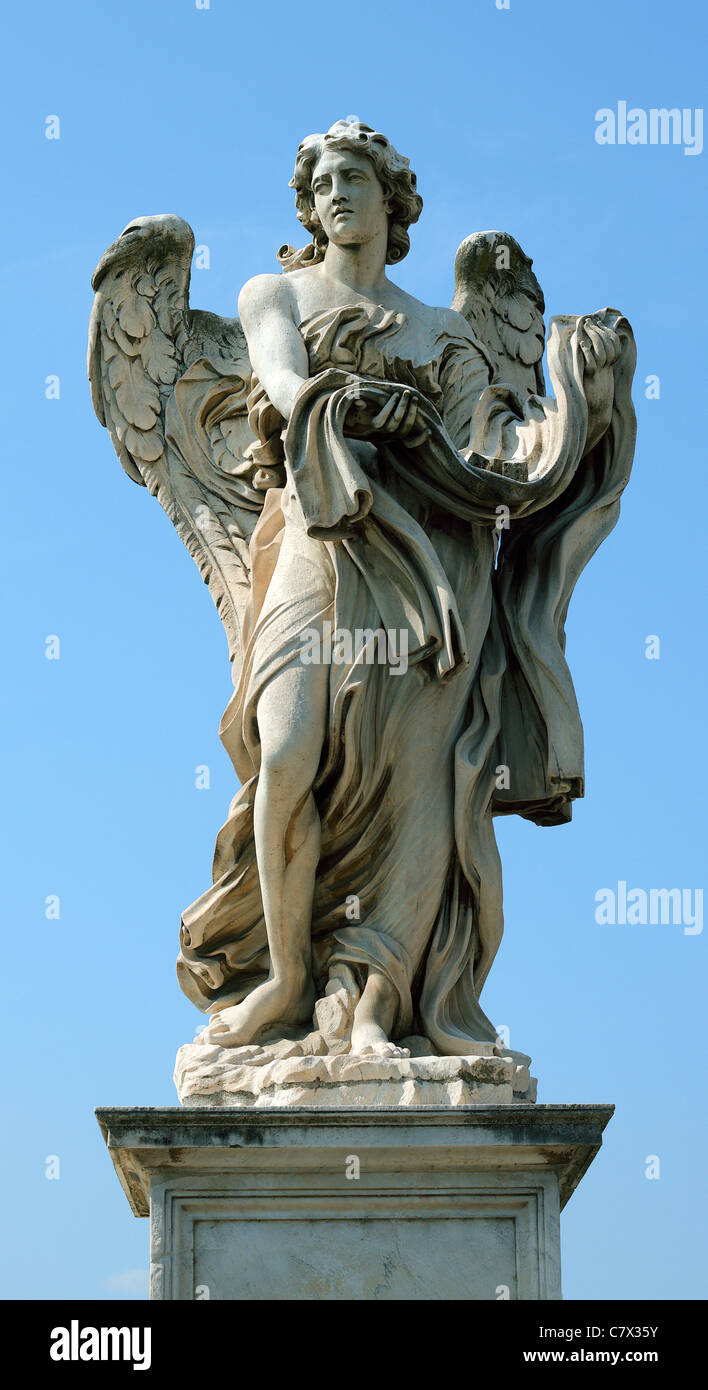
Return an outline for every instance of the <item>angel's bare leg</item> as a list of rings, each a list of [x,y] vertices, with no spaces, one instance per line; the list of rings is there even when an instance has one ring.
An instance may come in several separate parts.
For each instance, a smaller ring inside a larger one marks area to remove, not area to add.
[[[395,989],[388,979],[377,971],[370,969],[362,996],[355,1010],[351,1038],[351,1052],[356,1054],[371,1053],[379,1055],[405,1057],[409,1055],[408,1050],[398,1047],[390,1041],[390,1033],[394,1024],[397,1002]]]
[[[312,790],[325,739],[329,666],[294,663],[269,681],[258,701],[257,714],[261,746],[261,763],[254,805],[254,835],[271,964],[270,977],[240,1004],[221,1011],[210,1025],[205,1040],[224,1046],[239,1046],[253,1041],[265,1029],[279,1023],[292,1024],[306,1023],[313,1013],[314,991],[311,969],[311,918],[316,870],[320,852],[321,826]]]

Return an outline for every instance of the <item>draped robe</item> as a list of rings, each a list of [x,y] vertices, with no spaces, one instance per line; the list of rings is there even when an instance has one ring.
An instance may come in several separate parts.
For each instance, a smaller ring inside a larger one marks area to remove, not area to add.
[[[502,885],[492,816],[516,812],[541,824],[563,823],[583,790],[583,731],[564,653],[566,611],[578,574],[615,523],[632,459],[634,428],[630,389],[635,354],[629,325],[613,310],[604,316],[620,337],[611,424],[598,443],[587,450],[588,414],[575,318],[553,320],[547,353],[556,398],[520,397],[509,387],[491,384],[488,356],[472,334],[443,314],[428,332],[415,331],[405,315],[364,302],[318,313],[300,325],[311,368],[286,428],[254,378],[249,414],[265,461],[285,463],[285,487],[271,490],[251,541],[252,585],[242,676],[222,721],[221,735],[242,784],[216,842],[212,886],[183,914],[178,974],[183,990],[209,1013],[240,1001],[268,975],[270,963],[254,844],[253,808],[260,758],[257,704],[264,687],[291,663],[302,660],[312,630],[357,634],[386,629],[407,645],[407,667],[396,672],[356,641],[330,665],[327,726],[314,793],[323,833],[312,915],[313,968],[319,993],[343,962],[363,984],[371,967],[391,982],[398,1000],[393,1037],[422,1032],[444,1054],[463,1054],[496,1034],[478,999],[502,935]],[[421,444],[361,442],[346,433],[347,413],[368,381],[408,386],[429,432]]]

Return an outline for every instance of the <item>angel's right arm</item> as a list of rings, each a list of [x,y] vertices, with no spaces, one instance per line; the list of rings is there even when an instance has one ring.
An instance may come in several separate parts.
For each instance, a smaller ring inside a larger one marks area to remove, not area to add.
[[[239,296],[239,314],[246,337],[252,368],[269,399],[285,421],[289,420],[296,395],[308,378],[309,368],[307,349],[295,321],[293,303],[287,282],[283,276],[266,274],[254,277],[245,284]]]

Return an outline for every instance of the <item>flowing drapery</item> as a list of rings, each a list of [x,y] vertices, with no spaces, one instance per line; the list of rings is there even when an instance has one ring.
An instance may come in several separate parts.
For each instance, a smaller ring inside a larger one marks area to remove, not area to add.
[[[271,491],[251,541],[253,587],[242,676],[222,723],[222,737],[243,783],[217,840],[213,886],[184,913],[178,971],[183,989],[201,1007],[212,1011],[243,999],[268,973],[269,959],[253,840],[253,803],[259,768],[258,697],[288,663],[302,659],[303,632],[323,624],[352,633],[382,629],[405,635],[408,668],[397,675],[359,649],[330,669],[327,739],[314,791],[323,827],[312,920],[313,958],[320,988],[340,961],[362,974],[375,967],[393,983],[398,1001],[396,1035],[420,1028],[443,1053],[462,1053],[496,1034],[478,999],[502,933],[501,875],[492,815],[516,811],[541,823],[561,823],[583,788],[582,729],[564,651],[564,623],[573,586],[586,562],[614,523],[633,454],[633,417],[629,392],[633,363],[632,333],[619,315],[605,311],[623,346],[615,371],[611,426],[591,451],[585,451],[588,418],[575,320],[555,320],[549,340],[549,370],[557,399],[520,400],[509,388],[489,385],[485,356],[474,339],[442,334],[425,363],[397,352],[406,323],[400,315],[349,305],[302,326],[312,365],[284,435],[285,487]],[[405,385],[415,392],[429,435],[419,447],[363,445],[346,435],[347,414],[371,380]],[[273,448],[273,409],[256,387],[252,412],[264,447]],[[501,763],[509,768],[509,787],[498,790],[494,773]],[[297,589],[286,584],[288,572],[298,575]]]

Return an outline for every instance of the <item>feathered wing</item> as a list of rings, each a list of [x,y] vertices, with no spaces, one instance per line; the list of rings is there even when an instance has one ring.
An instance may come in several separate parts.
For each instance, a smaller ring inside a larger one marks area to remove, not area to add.
[[[488,354],[493,367],[493,382],[509,384],[524,398],[531,394],[545,394],[542,360],[545,345],[544,298],[540,285],[532,270],[532,262],[514,238],[503,232],[487,231],[473,234],[462,242],[455,256],[455,286],[452,308],[465,317]]]
[[[247,419],[251,369],[240,321],[190,309],[188,295],[194,235],[186,222],[172,214],[136,219],[106,251],[91,279],[95,294],[89,332],[88,367],[95,413],[109,432],[121,464],[130,477],[155,495],[194,558],[216,604],[227,635],[236,680],[240,666],[242,623],[250,592],[249,541],[268,489],[281,481],[277,469],[265,466]]]

